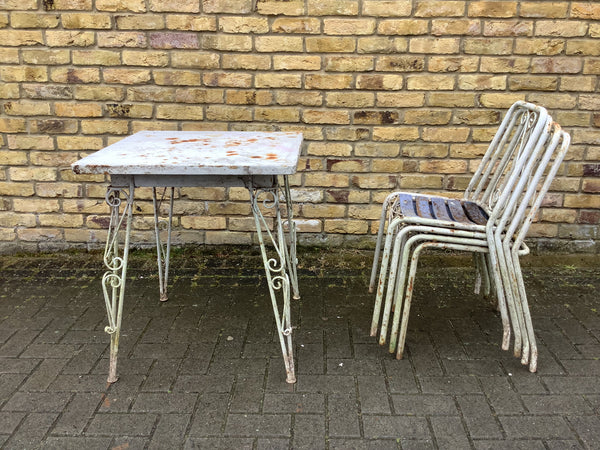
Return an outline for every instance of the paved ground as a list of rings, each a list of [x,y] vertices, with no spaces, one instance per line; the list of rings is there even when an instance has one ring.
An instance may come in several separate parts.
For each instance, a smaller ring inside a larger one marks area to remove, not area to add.
[[[174,254],[170,301],[159,305],[153,258],[143,251],[133,253],[121,345],[120,381],[106,386],[108,337],[103,330],[106,322],[99,281],[102,271],[99,254],[48,255],[41,257],[0,257],[0,449],[54,448],[59,449],[216,448],[401,449],[518,449],[600,448],[600,269],[597,262],[583,266],[562,263],[526,268],[526,280],[541,348],[538,374],[530,374],[509,353],[499,350],[500,321],[495,312],[472,292],[472,270],[434,259],[419,273],[406,359],[397,361],[367,335],[373,297],[367,293],[368,254],[345,252],[341,258],[311,250],[300,273],[302,299],[293,305],[298,382],[293,386],[285,384],[283,365],[273,331],[274,325],[256,252],[223,249]]]

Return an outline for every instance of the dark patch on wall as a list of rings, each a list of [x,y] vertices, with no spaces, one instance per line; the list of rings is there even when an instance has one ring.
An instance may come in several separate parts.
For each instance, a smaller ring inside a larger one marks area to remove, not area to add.
[[[109,117],[128,117],[130,113],[132,105],[128,104],[119,104],[113,103],[115,104],[107,104],[106,106]]]
[[[348,203],[349,199],[349,191],[347,190],[327,190],[326,192],[338,203]]]
[[[44,10],[47,11],[54,10],[55,8],[54,0],[43,0],[42,2]]]

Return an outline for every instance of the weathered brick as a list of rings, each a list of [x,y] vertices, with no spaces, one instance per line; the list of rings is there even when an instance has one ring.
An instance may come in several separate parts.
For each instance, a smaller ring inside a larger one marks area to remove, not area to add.
[[[517,1],[478,1],[474,2],[469,2],[468,7],[468,15],[472,17],[496,17],[507,18],[516,16],[518,3]]]
[[[359,37],[357,41],[357,53],[399,53],[406,52],[408,48],[408,39],[403,38],[380,37],[377,36],[373,37]]]
[[[497,75],[460,75],[458,81],[458,88],[462,90],[505,90],[507,83],[507,77],[503,75],[495,76]]]
[[[527,90],[542,91],[555,91],[558,85],[558,77],[546,76],[513,76],[509,77],[508,84],[511,91]]]
[[[201,85],[201,74],[196,71],[174,70],[153,70],[153,76],[156,84],[161,85]]]
[[[326,74],[308,74],[304,76],[304,84],[306,89],[346,89],[352,87],[353,80],[351,75],[342,74],[338,75]]]
[[[397,126],[393,127],[373,127],[373,141],[413,141],[419,138],[419,131],[418,127],[402,126],[403,127]]]
[[[464,52],[468,54],[497,55],[511,55],[513,43],[512,39],[500,38],[467,38],[464,42]]]
[[[252,39],[250,36],[217,34],[219,35],[204,35],[202,38],[202,48],[212,50],[228,51],[247,52],[252,50]]]
[[[346,124],[350,123],[349,112],[342,110],[304,110],[302,114],[302,121],[306,123],[327,124]]]
[[[518,54],[553,55],[561,54],[565,48],[565,41],[561,39],[528,38],[529,39],[515,39],[515,48],[514,52]]]
[[[270,30],[267,18],[257,17],[226,17],[228,16],[220,18],[219,23],[219,31],[230,33],[252,33],[261,34],[266,33]]]
[[[276,70],[303,70],[307,71],[314,70],[321,70],[321,56],[304,55],[300,56],[292,55],[275,55],[273,58],[273,68]]]
[[[115,18],[116,28],[120,30],[159,30],[165,28],[165,20],[163,16],[157,15],[149,15],[120,15]]]
[[[386,92],[379,92],[376,97],[377,99],[376,106],[381,107],[415,107],[425,105],[425,95],[422,93]]]
[[[408,75],[406,79],[406,86],[408,90],[452,90],[455,85],[455,77],[448,75]]]
[[[507,22],[503,21],[489,21],[484,24],[483,35],[486,36],[533,36],[534,22],[530,21]]]
[[[588,27],[585,22],[563,21],[545,21],[541,20],[536,22],[535,36],[549,36],[572,37],[577,37],[584,36],[587,32]]]
[[[312,53],[343,53],[354,52],[356,48],[356,39],[349,37],[306,37],[305,39],[306,51]]]
[[[539,3],[534,1],[523,1],[520,5],[519,15],[523,17],[540,18],[566,18],[568,13],[568,2],[550,2],[545,4],[541,8]]]
[[[428,21],[424,20],[392,19],[380,21],[377,28],[378,34],[385,35],[399,35],[404,36],[425,35],[428,31]]]
[[[276,103],[282,105],[293,105],[316,106],[321,106],[323,103],[323,94],[317,91],[308,91],[304,90],[300,92],[294,91],[278,91],[275,96]]]
[[[238,90],[226,90],[226,103],[229,104],[261,105],[268,105],[272,103],[273,97],[272,93],[267,91],[260,91]]]
[[[351,57],[347,56],[341,57],[335,56],[325,57],[325,70],[335,72],[344,72],[367,71],[373,70],[374,64],[374,58],[370,56],[359,56]]]
[[[50,115],[50,104],[43,102],[35,102],[31,101],[21,100],[22,101],[9,102],[5,102],[3,106],[4,113],[8,115],[25,116]]]
[[[251,74],[241,73],[218,73],[212,72],[203,75],[203,83],[207,86],[213,86],[211,87],[219,86],[230,87],[247,88],[252,86],[253,77]]]
[[[216,31],[216,18],[211,16],[184,15],[180,14],[171,14],[166,16],[166,27],[173,30],[192,31]],[[193,7],[193,3],[185,2],[189,7]]]
[[[30,46],[40,45],[44,43],[42,33],[40,30],[0,30],[0,40],[3,46],[13,47]]]
[[[305,1],[301,0],[293,0],[282,2],[276,0],[266,1],[256,3],[256,9],[260,14],[269,15],[276,15],[299,16],[304,14]]]
[[[97,34],[98,46],[109,48],[114,47],[145,48],[148,44],[146,35],[144,33],[132,31],[122,31],[120,32],[98,32]]]
[[[460,41],[458,38],[438,38],[420,37],[418,38],[411,38],[409,41],[409,51],[412,53],[420,53],[447,54],[458,53]]]
[[[255,88],[300,88],[302,82],[301,75],[297,74],[264,73],[256,74],[255,81]]]
[[[436,19],[432,21],[431,30],[431,34],[435,36],[452,35],[460,35],[467,36],[480,35],[482,27],[480,21],[467,19]]]
[[[295,123],[299,121],[300,113],[297,108],[256,108],[254,116],[255,120],[259,121],[274,122],[290,122]]]
[[[0,78],[5,82],[43,82],[48,80],[46,67],[26,66],[4,66],[0,68]]]
[[[146,11],[146,6],[144,0],[96,0],[95,4],[97,9],[101,11],[120,12],[135,12],[140,13]]]
[[[425,58],[422,56],[381,56],[376,63],[376,71],[388,72],[422,72],[425,66]]]
[[[234,69],[257,70],[267,70],[271,68],[271,59],[269,55],[237,54],[225,54],[221,56],[221,67],[224,69]]]
[[[206,119],[210,120],[235,121],[252,121],[252,111],[242,108],[231,106],[213,105],[209,105],[206,110]]]
[[[150,11],[157,12],[176,12],[181,13],[185,12],[192,13],[196,13],[200,12],[200,2],[190,2],[183,0],[150,0],[149,4],[150,8],[149,7]]]
[[[10,14],[10,23],[13,28],[57,28],[60,22],[60,16],[50,14],[46,15],[42,15],[32,12],[14,12]]]
[[[358,0],[307,0],[307,9],[308,15],[322,16],[337,15],[347,16],[352,15],[358,15]]]
[[[119,65],[121,60],[119,51],[101,50],[74,50],[72,53],[73,65],[89,65],[112,66]]]
[[[321,22],[316,18],[291,18],[283,17],[285,18],[278,17],[273,22],[271,26],[271,31],[278,33],[286,33],[291,34],[295,33],[308,34],[316,34],[320,33]]]

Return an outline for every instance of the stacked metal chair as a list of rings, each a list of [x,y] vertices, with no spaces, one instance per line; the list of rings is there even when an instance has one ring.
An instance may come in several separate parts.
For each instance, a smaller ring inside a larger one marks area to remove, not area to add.
[[[466,190],[462,200],[438,196],[419,195],[405,192],[394,192],[387,197],[383,205],[371,276],[370,291],[374,290],[384,231],[387,227],[370,335],[375,336],[379,328],[379,343],[384,346],[389,335],[389,351],[402,359],[419,254],[426,248],[438,248],[474,252],[478,277],[477,292],[482,279],[486,295],[494,291],[503,326],[502,348],[508,351],[512,332],[514,340],[514,355],[534,373],[537,368],[537,348],[519,261],[519,257],[530,252],[523,240],[569,147],[570,137],[552,119],[544,108],[520,100],[509,109]]]

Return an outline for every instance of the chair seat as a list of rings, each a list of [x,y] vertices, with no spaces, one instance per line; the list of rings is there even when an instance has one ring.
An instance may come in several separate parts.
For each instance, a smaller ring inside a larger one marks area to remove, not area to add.
[[[444,197],[417,195],[406,193],[400,193],[398,196],[398,203],[395,212],[400,214],[406,218],[414,217],[459,223],[465,225],[486,225],[489,217],[487,212],[479,205],[472,201],[453,199]]]

